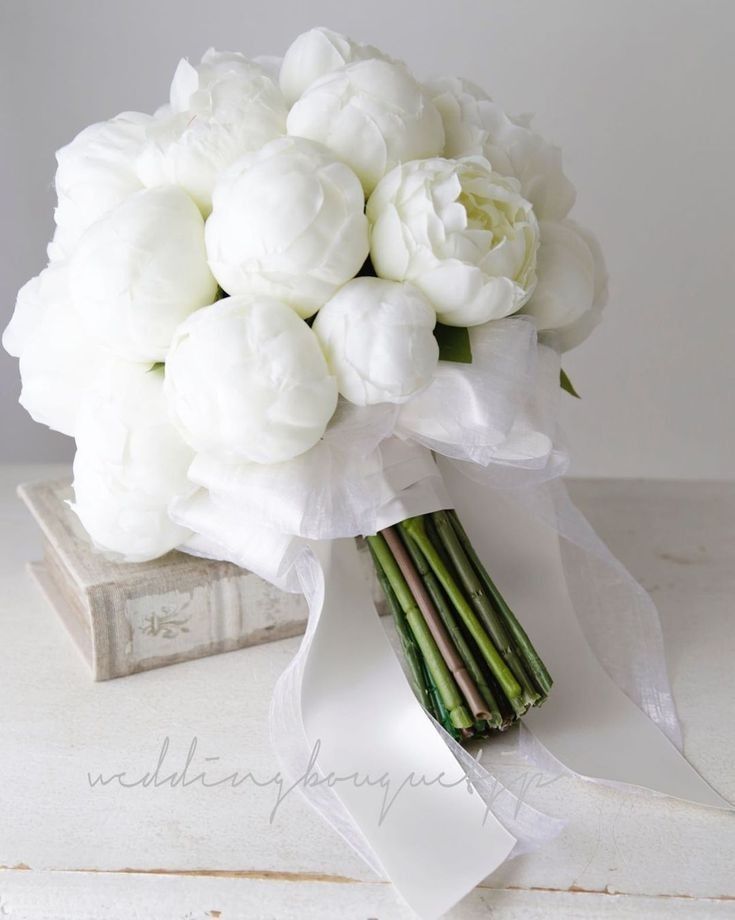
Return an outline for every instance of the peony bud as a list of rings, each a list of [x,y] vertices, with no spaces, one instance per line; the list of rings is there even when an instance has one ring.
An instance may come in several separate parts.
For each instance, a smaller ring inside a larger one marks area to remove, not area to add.
[[[100,549],[122,555],[129,562],[141,562],[161,556],[185,541],[190,535],[189,531],[170,520],[167,508],[172,499],[193,490],[186,477],[193,454],[168,419],[161,370],[114,361],[98,378],[83,401],[79,416],[76,436],[78,448],[74,463],[74,509],[95,545]]]
[[[356,274],[368,255],[368,226],[364,211],[364,198],[359,181],[347,166],[337,161],[325,148],[301,138],[280,138],[254,154],[243,156],[218,182],[214,196],[214,207],[205,229],[210,266],[222,288],[230,294],[266,295],[286,302],[303,317],[311,316],[337,289]]]
[[[336,156],[350,166],[359,177],[367,195],[389,170],[399,163],[440,154],[444,145],[444,133],[441,116],[419,85],[402,65],[375,59],[354,62],[324,77],[313,84],[291,109],[287,120],[288,134],[309,138],[330,148]]]
[[[433,332],[436,319],[433,309],[419,291],[412,286],[370,277],[359,277],[348,283],[320,310],[313,327],[314,332],[321,343],[330,368],[335,375],[340,394],[356,405],[363,406],[378,403],[404,403],[428,384],[437,366],[439,351]]]
[[[41,327],[50,304],[62,301],[70,308],[68,293],[68,268],[64,262],[52,262],[41,273],[28,281],[18,291],[14,312],[2,336],[2,346],[11,356],[19,358],[34,335]]]
[[[75,309],[85,322],[90,334],[120,357],[130,361],[151,362],[164,360],[175,328],[190,313],[214,299],[218,287],[207,265],[204,241],[204,222],[197,207],[182,189],[166,188],[140,191],[90,228],[77,246],[70,264],[70,288]]]
[[[358,60],[376,59],[390,60],[387,56],[374,47],[357,43],[345,36],[326,28],[321,27],[312,29],[299,35],[288,48],[284,56],[280,71],[280,86],[287,103],[291,105],[308,90],[310,86],[322,77]]]
[[[313,332],[288,306],[274,299],[242,297],[226,298],[194,314],[178,328],[166,366],[166,389],[170,410],[184,438],[196,451],[233,461],[244,460],[259,463],[275,463],[288,460],[310,449],[322,436],[337,404],[336,386]]]
[[[182,186],[193,197],[206,217],[211,208],[211,196],[218,175],[245,152],[257,150],[270,140],[285,133],[287,111],[285,102],[276,84],[261,67],[237,53],[219,52],[209,49],[197,69],[182,59],[172,82],[170,112],[159,117],[149,126],[146,145],[137,162],[138,173],[146,187],[174,184]]]
[[[58,165],[55,181],[58,203],[55,211],[56,229],[54,237],[49,246],[49,257],[54,260],[68,258],[86,229],[143,186],[136,172],[135,161],[145,141],[146,129],[154,120],[149,116],[129,111],[103,123],[94,124],[86,128],[56,154]]]
[[[538,283],[533,296],[523,311],[534,319],[538,330],[560,350],[566,351],[583,341],[598,323],[607,298],[607,274],[600,246],[589,232],[570,220],[559,222],[542,221],[540,225],[541,241],[538,257]]]
[[[53,262],[19,291],[14,314],[3,336],[3,345],[10,354],[20,358],[21,390],[19,402],[36,421],[69,436],[74,436],[79,407],[87,389],[99,370],[111,358],[89,336],[72,306],[68,288],[68,265],[62,262]]]

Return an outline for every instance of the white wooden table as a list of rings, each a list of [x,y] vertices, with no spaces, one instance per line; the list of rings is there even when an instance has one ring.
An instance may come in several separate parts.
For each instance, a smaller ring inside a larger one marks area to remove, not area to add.
[[[23,569],[39,552],[39,537],[13,492],[18,481],[62,475],[60,467],[4,467],[0,477],[0,917],[58,920],[266,920],[367,920],[411,917],[388,884],[378,879],[298,797],[289,797],[270,821],[276,790],[255,783],[123,788],[119,781],[91,788],[88,775],[126,773],[129,783],[154,770],[165,738],[170,742],[161,776],[183,768],[193,738],[198,745],[188,776],[204,771],[210,784],[236,771],[266,782],[277,770],[267,737],[267,713],[271,688],[299,641],[288,640],[93,685],[65,633]],[[530,802],[569,820],[565,832],[539,853],[507,863],[450,914],[456,920],[480,918],[735,917],[735,816],[650,796],[637,796],[564,778],[529,792]],[[654,596],[662,616],[675,694],[684,726],[687,756],[726,797],[735,800],[735,485],[582,480],[573,484],[573,495],[609,545]]]

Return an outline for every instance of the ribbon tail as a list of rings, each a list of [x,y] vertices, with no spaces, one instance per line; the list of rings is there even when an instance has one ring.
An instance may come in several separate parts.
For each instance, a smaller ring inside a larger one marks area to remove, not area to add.
[[[679,751],[680,731],[667,676],[659,620],[650,598],[602,544],[558,483],[546,483],[533,488],[499,491],[470,482],[458,465],[440,461],[445,483],[476,549],[531,637],[555,682],[545,706],[524,715],[524,726],[535,738],[523,748],[542,769],[562,765],[581,776],[619,785],[641,787],[685,800],[719,808],[729,805],[694,769]],[[527,730],[520,738],[530,741]]]
[[[388,876],[414,911],[425,920],[441,916],[510,856],[539,845],[558,833],[563,823],[539,813],[518,800],[465,751],[449,747],[450,740],[425,713],[412,692],[375,609],[361,572],[353,539],[314,544],[296,565],[310,609],[310,622],[300,650],[279,681],[272,703],[272,739],[284,772],[299,781],[299,787],[309,802],[381,876]]]
[[[527,491],[521,499],[525,505],[535,507],[560,536],[560,552],[569,596],[586,639],[603,668],[628,697],[652,720],[679,750],[683,749],[682,732],[668,676],[661,623],[655,605],[646,591],[611,553],[573,502],[563,481],[557,480]],[[554,519],[547,520],[550,511]]]

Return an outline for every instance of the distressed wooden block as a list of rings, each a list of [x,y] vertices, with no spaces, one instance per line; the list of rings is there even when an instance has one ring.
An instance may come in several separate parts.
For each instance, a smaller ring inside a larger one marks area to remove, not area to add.
[[[303,633],[308,612],[303,596],[284,593],[257,576],[230,563],[205,560],[174,551],[155,561],[137,564],[115,563],[93,548],[84,529],[66,502],[72,497],[70,482],[63,480],[20,485],[17,492],[31,512],[43,534],[44,560],[29,564],[30,571],[66,627],[76,645],[89,666],[94,680],[104,680]],[[366,578],[371,579],[378,608],[383,604],[368,553],[360,540]]]

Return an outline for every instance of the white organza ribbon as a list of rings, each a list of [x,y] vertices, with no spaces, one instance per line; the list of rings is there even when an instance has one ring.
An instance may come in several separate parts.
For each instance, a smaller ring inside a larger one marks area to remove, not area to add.
[[[583,778],[650,789],[667,795],[716,807],[728,807],[679,752],[680,732],[666,671],[660,626],[654,605],[636,582],[598,539],[559,483],[545,483],[526,490],[500,490],[479,487],[465,475],[465,467],[440,461],[449,493],[478,554],[486,561],[499,587],[518,614],[554,679],[554,687],[543,707],[524,716],[525,736],[523,750],[541,767],[562,765]]]
[[[183,549],[198,555],[231,560],[289,591],[302,591],[310,607],[307,630],[299,650],[275,687],[271,717],[273,743],[283,770],[316,809],[381,875],[387,875],[421,918],[439,917],[508,857],[532,850],[558,833],[562,823],[535,810],[511,792],[429,718],[412,693],[375,610],[352,536],[369,534],[411,516],[455,506],[477,550],[532,637],[556,682],[544,708],[528,712],[519,735],[522,752],[541,769],[564,770],[598,781],[647,789],[716,807],[728,805],[682,757],[680,730],[667,676],[658,616],[648,596],[609,552],[572,504],[558,478],[567,466],[555,427],[560,358],[552,349],[536,346],[529,322],[515,318],[472,330],[473,365],[447,366],[412,408],[377,407],[358,411],[344,404],[324,440],[310,453],[278,467],[230,466],[199,456],[190,473],[200,489],[171,509],[176,520],[196,533]]]

